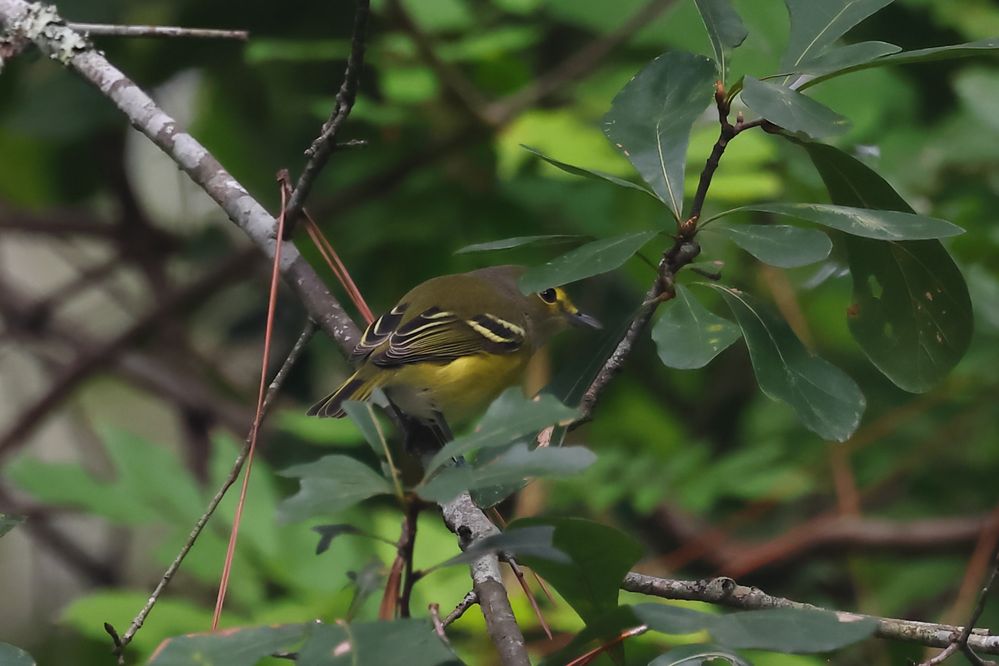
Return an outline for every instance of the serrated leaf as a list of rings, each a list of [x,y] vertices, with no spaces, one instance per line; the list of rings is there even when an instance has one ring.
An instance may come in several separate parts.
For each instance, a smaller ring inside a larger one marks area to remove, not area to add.
[[[343,625],[314,625],[306,642],[298,652],[297,661],[305,666],[429,666],[460,665],[460,661],[436,634],[430,622],[425,619],[399,619],[401,620],[358,623]]]
[[[22,516],[0,513],[0,537],[4,536],[14,528],[24,522],[25,518]]]
[[[540,244],[553,244],[578,241],[587,237],[578,235],[535,235],[529,236],[513,237],[468,245],[457,250],[454,254],[463,254],[477,252],[483,252],[503,250],[529,245]]]
[[[714,93],[715,69],[712,60],[684,52],[667,52],[649,63],[617,94],[603,120],[604,134],[631,162],[658,198],[667,205],[677,220],[682,217],[684,172],[690,132],[694,122],[711,102]]]
[[[335,514],[373,496],[392,493],[392,488],[388,481],[366,465],[348,456],[338,455],[329,455],[310,463],[299,464],[282,471],[281,475],[300,479],[300,489],[297,494],[283,501],[279,507],[279,515],[283,521],[300,521],[316,516]]]
[[[309,624],[291,624],[265,627],[234,628],[215,633],[191,634],[168,639],[161,644],[148,662],[149,666],[189,666],[194,663],[203,666],[253,666],[274,652],[282,651],[302,639],[310,629]]]
[[[798,133],[814,138],[820,138],[841,134],[849,128],[849,120],[813,99],[787,87],[745,76],[743,80],[742,99],[746,106],[768,121],[792,133]]]
[[[964,355],[970,343],[974,325],[971,300],[962,274],[942,244],[935,240],[884,242],[848,237],[846,247],[852,275],[854,307],[850,307],[848,321],[850,331],[872,363],[899,387],[912,392],[926,391],[948,373]],[[858,160],[835,148],[820,144],[806,143],[805,147],[835,202],[893,211],[901,214],[912,209],[882,177]]]
[[[659,231],[644,231],[593,241],[562,255],[542,265],[529,268],[520,278],[519,287],[524,294],[536,293],[550,287],[563,285],[614,270],[622,265],[652,239],[658,235]]]
[[[717,666],[723,662],[735,666],[752,666],[751,663],[732,651],[719,646],[708,644],[689,644],[677,647],[649,662],[648,666],[700,666],[704,665]]]
[[[575,175],[597,180],[603,180],[624,188],[637,190],[654,197],[656,196],[652,191],[641,185],[602,171],[576,166],[554,159],[527,145],[521,144],[521,147],[539,157],[550,164],[568,173]]]
[[[812,0],[785,0],[790,20],[790,33],[787,47],[781,59],[781,71],[793,71],[803,60],[815,58],[844,34],[869,16],[891,3],[893,0],[823,0],[819,2]]]
[[[718,218],[740,211],[753,211],[780,215],[818,224],[853,235],[878,240],[918,240],[944,238],[965,233],[962,228],[942,219],[906,212],[839,205],[800,203],[776,204],[755,204],[730,210],[714,217]]]
[[[716,315],[705,308],[685,286],[677,285],[675,298],[666,304],[663,314],[653,328],[651,336],[656,345],[660,359],[668,367],[682,369],[697,369],[705,366],[719,353],[730,346],[741,336],[740,329],[730,321]]]
[[[30,654],[18,647],[5,643],[0,642],[0,663],[4,666],[35,666],[36,662]]]
[[[718,72],[724,85],[728,69],[727,55],[730,50],[739,47],[748,35],[746,28],[737,12],[733,9],[729,0],[694,0],[708,34],[718,67]]]
[[[845,441],[857,429],[866,404],[864,397],[856,383],[844,372],[820,358],[809,353],[786,323],[755,302],[743,292],[717,284],[707,284],[722,294],[736,318],[747,344],[756,377],[762,391],[770,397],[787,403],[806,427],[828,440]]]
[[[739,225],[713,224],[704,230],[723,236],[764,263],[783,268],[794,268],[818,262],[828,257],[832,249],[832,242],[826,234],[817,230],[784,225],[757,225],[751,224]]]
[[[566,564],[571,560],[565,553],[555,548],[552,542],[555,528],[549,525],[538,525],[510,529],[498,534],[476,541],[460,554],[430,568],[430,570],[471,562],[488,553],[507,553],[520,556],[528,555]]]

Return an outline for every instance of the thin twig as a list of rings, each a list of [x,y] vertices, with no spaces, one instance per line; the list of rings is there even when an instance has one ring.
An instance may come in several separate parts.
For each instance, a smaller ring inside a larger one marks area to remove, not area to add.
[[[414,571],[413,562],[418,519],[423,504],[417,497],[411,497],[406,509],[405,532],[405,538],[400,547],[400,554],[404,561],[404,579],[401,593],[399,597],[399,616],[405,618],[410,617],[410,602],[414,585],[422,576],[421,572]]]
[[[446,634],[444,625],[441,620],[439,603],[430,603],[428,606],[428,610],[436,633],[444,644],[450,645],[450,642]]]
[[[474,590],[468,592],[465,596],[447,616],[443,619],[442,624],[446,627],[464,615],[469,608],[478,603],[477,595]]]
[[[983,612],[991,589],[999,573],[999,542],[994,546],[991,556],[992,567],[988,579],[979,594],[975,607],[956,642],[968,660],[976,666],[982,666],[986,663],[977,655],[969,641],[975,624]]]
[[[959,644],[955,642],[943,650],[933,657],[925,661],[921,662],[918,666],[936,666],[941,664],[960,650]]]
[[[180,38],[215,39],[247,41],[249,37],[248,31],[240,30],[192,28],[172,26],[142,25],[124,25],[69,22],[66,27],[92,36],[129,37]]]
[[[187,539],[170,565],[166,570],[144,606],[132,621],[128,629],[121,639],[121,650],[116,652],[120,664],[124,663],[122,651],[131,641],[136,633],[142,626],[146,618],[173,577],[228,490],[238,478],[250,449],[252,428],[240,452],[237,456],[229,473],[195,524]],[[282,365],[268,386],[261,410],[261,422],[267,414],[292,368],[301,355],[317,328],[315,323],[309,318],[298,339],[289,352]]]

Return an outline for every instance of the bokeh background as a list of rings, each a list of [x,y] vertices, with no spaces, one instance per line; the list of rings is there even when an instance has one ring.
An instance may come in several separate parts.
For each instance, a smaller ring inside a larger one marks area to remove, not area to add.
[[[861,72],[819,85],[813,95],[854,122],[837,144],[865,157],[920,211],[953,221],[968,231],[948,244],[970,284],[977,327],[969,354],[948,379],[923,396],[903,393],[868,364],[846,328],[850,283],[837,252],[823,265],[786,271],[766,267],[705,235],[703,258],[724,261],[723,279],[772,302],[809,346],[850,373],[868,396],[864,424],[848,443],[832,446],[798,425],[789,409],[758,392],[744,345],[735,345],[702,371],[667,370],[646,335],[602,401],[592,423],[572,434],[600,455],[594,468],[572,480],[534,483],[502,508],[507,516],[546,514],[590,517],[630,532],[647,548],[640,571],[683,578],[725,574],[773,593],[836,608],[959,624],[968,614],[999,529],[999,224],[999,67],[994,56]],[[104,620],[125,628],[223,476],[250,422],[262,344],[268,267],[220,211],[97,94],[60,67],[28,53],[6,64],[0,82],[0,438],[0,509],[29,519],[0,541],[0,640],[29,648],[41,663],[108,664]],[[676,0],[636,30],[622,29],[647,0],[405,0],[401,6],[421,37],[383,1],[375,3],[358,103],[340,137],[368,143],[336,152],[308,203],[374,309],[381,310],[423,278],[495,263],[539,263],[567,248],[558,246],[455,255],[466,244],[521,234],[603,235],[670,226],[662,208],[638,194],[566,175],[520,148],[528,144],[560,159],[630,178],[632,171],[600,133],[599,121],[617,90],[651,58],[670,48],[711,54],[692,1]],[[286,166],[296,175],[340,84],[353,15],[353,2],[75,0],[59,6],[68,20],[248,29],[249,43],[100,38],[106,54],[192,131],[257,198],[277,210],[276,170]],[[316,337],[293,375],[267,430],[254,477],[225,620],[230,625],[374,616],[391,547],[346,535],[319,557],[308,525],[277,523],[275,506],[295,485],[274,471],[336,451],[371,455],[351,423],[307,420],[303,409],[337,384],[348,368],[330,341]],[[751,131],[733,142],[711,187],[706,213],[756,201],[827,201],[820,181],[803,152],[776,137]],[[577,303],[609,323],[604,337],[574,332],[559,339],[533,370],[530,382],[568,392],[609,347],[654,275],[635,259],[619,271],[570,287]],[[987,0],[899,0],[849,33],[849,41],[884,40],[911,50],[999,35],[999,7]],[[207,629],[232,509],[230,497],[133,644],[144,655],[166,636]],[[787,35],[787,15],[780,0],[734,0],[751,34],[733,57],[733,75],[773,73]],[[460,567],[436,572],[417,586],[414,609],[435,601],[448,611],[469,589],[468,573]],[[456,541],[431,511],[421,519],[416,556],[420,567],[454,555]],[[890,664],[922,656],[917,647],[870,641],[835,658],[836,663]],[[474,609],[449,631],[469,663],[488,663],[493,652]],[[401,516],[377,500],[328,522],[353,522],[394,541]],[[278,306],[276,355],[290,347],[305,320],[293,297],[283,294]],[[709,113],[695,127],[688,164],[688,196],[718,130]],[[521,592],[513,587],[513,604],[538,654],[550,650]],[[585,68],[537,94],[546,74],[582,52]],[[581,626],[566,604],[544,606],[550,623],[565,633]],[[758,664],[821,664],[823,658],[757,655]],[[641,637],[629,653],[637,662],[663,644],[662,637]],[[428,40],[440,63],[427,62],[419,39]],[[980,623],[999,625],[999,608],[991,607]],[[584,59],[609,42],[609,54]],[[305,235],[298,245],[316,259]]]

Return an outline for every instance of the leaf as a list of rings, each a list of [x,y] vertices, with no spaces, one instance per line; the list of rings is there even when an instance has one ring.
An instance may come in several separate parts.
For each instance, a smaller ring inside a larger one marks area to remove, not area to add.
[[[301,439],[310,444],[329,447],[334,446],[354,446],[362,443],[363,437],[358,428],[350,419],[321,419],[308,416],[301,409],[284,409],[275,414],[274,420],[278,428],[283,432]]]
[[[432,666],[455,665],[461,663],[436,634],[432,625],[425,619],[400,619],[402,620],[331,625],[325,624],[315,625],[304,645],[298,652],[297,663],[307,666],[341,665],[346,666]]]
[[[755,374],[762,391],[770,397],[787,403],[806,427],[826,439],[844,441],[857,429],[866,403],[860,389],[850,377],[834,366],[808,352],[786,323],[751,300],[745,293],[722,285],[707,284],[722,294],[736,318],[747,344]]]
[[[526,399],[519,388],[515,387],[507,390],[492,403],[474,432],[454,439],[439,450],[426,466],[425,482],[436,471],[455,458],[476,450],[505,446],[526,435],[531,435],[552,424],[573,419],[579,414],[577,410],[566,406],[549,394],[541,394],[537,400]]]
[[[729,0],[694,0],[708,34],[718,67],[718,72],[724,85],[728,69],[727,52],[741,45],[748,33],[738,13],[733,9]]]
[[[888,55],[902,51],[899,46],[885,42],[877,41],[866,41],[831,48],[815,57],[804,60],[793,71],[765,78],[769,79],[787,76],[793,74],[804,75],[816,77],[866,64]],[[797,88],[802,89],[807,86],[803,84]]]
[[[302,639],[310,629],[309,624],[291,624],[285,625],[228,629],[213,633],[185,635],[168,639],[159,646],[149,661],[149,666],[189,666],[194,663],[203,666],[254,666],[257,662],[275,652],[284,650]]]
[[[522,292],[528,294],[541,291],[552,286],[559,286],[611,271],[621,266],[653,238],[658,235],[659,231],[644,231],[593,241],[553,259],[545,264],[529,268],[519,280],[519,285]]]
[[[677,51],[663,54],[644,67],[616,96],[603,120],[604,134],[632,163],[644,181],[650,185],[658,198],[668,206],[677,220],[682,217],[684,172],[690,132],[694,122],[711,102],[714,93],[715,69],[712,61],[704,57]]]
[[[428,571],[464,563],[469,563],[488,553],[507,553],[520,556],[528,555],[556,562],[568,563],[570,558],[552,545],[555,528],[549,525],[536,525],[538,526],[516,527],[475,542],[460,554],[432,567]]]
[[[531,236],[514,237],[464,246],[454,253],[461,254],[502,250],[535,244],[554,244],[574,241],[586,237],[578,235],[537,235]]]
[[[974,322],[971,300],[962,274],[942,244],[935,240],[884,242],[848,237],[846,246],[853,282],[853,299],[856,306],[851,308],[848,323],[851,332],[871,362],[897,386],[911,392],[924,392],[945,376],[964,355],[971,341]],[[805,143],[805,147],[835,202],[893,211],[902,214],[913,210],[882,177],[859,161],[838,149],[821,144]]]
[[[0,537],[5,535],[15,527],[25,521],[25,517],[15,515],[0,513]]]
[[[281,520],[288,522],[304,520],[316,516],[335,514],[375,495],[393,493],[389,482],[366,465],[348,456],[340,455],[328,455],[310,463],[296,465],[282,471],[281,476],[300,478],[300,489],[297,494],[283,501],[278,508]]]
[[[365,532],[350,524],[331,524],[327,525],[312,526],[311,530],[321,535],[316,547],[316,555],[322,554],[328,550],[333,540],[338,536],[346,534],[369,536]]]
[[[793,268],[815,263],[828,257],[832,249],[832,242],[826,234],[817,230],[784,225],[756,225],[752,224],[740,225],[715,224],[704,230],[723,236],[764,263],[783,268]]]
[[[0,642],[0,663],[4,666],[35,666],[36,663],[29,653],[15,646],[5,643]]]
[[[739,328],[728,320],[714,314],[705,308],[685,286],[677,285],[675,298],[668,302],[663,315],[654,326],[651,334],[661,360],[668,367],[682,369],[697,369],[705,366],[718,354],[733,344],[741,335]]]
[[[466,463],[442,469],[430,479],[423,481],[416,491],[423,499],[435,502],[447,502],[463,492],[516,484],[530,477],[551,476],[565,476],[577,473],[592,465],[596,458],[595,454],[583,447],[547,447],[530,450],[523,443],[515,445],[499,456],[482,465],[472,467]]]
[[[370,402],[344,401],[343,408],[348,417],[358,428],[376,456],[383,460],[387,458],[388,445],[381,427],[378,423],[375,415],[374,408]]]
[[[853,27],[874,13],[891,3],[893,0],[823,0],[819,2],[812,0],[785,0],[790,20],[790,33],[787,47],[782,57],[780,66],[782,71],[792,71],[805,60],[815,58]]]
[[[751,663],[731,651],[719,646],[708,644],[690,644],[677,647],[649,662],[648,666],[687,666],[716,665],[722,661],[733,666],[751,666]]]
[[[826,226],[852,235],[881,240],[914,240],[933,239],[954,236],[964,233],[963,229],[945,220],[907,212],[837,205],[802,203],[775,204],[755,204],[730,210],[714,217],[722,217],[738,211],[755,211],[785,216]]]
[[[849,120],[820,103],[798,92],[787,87],[745,76],[743,81],[742,100],[748,107],[768,121],[790,132],[803,134],[813,138],[820,138],[844,133],[849,127]]]
[[[642,554],[642,547],[626,535],[615,529],[594,522],[571,518],[533,518],[513,522],[510,527],[549,525],[554,526],[553,546],[568,555],[571,561],[567,563],[524,556],[523,561],[554,586],[585,622],[595,621],[618,606],[618,588],[625,575]]]
[[[572,165],[549,157],[538,150],[521,143],[521,147],[537,156],[556,167],[568,173],[593,179],[607,181],[621,187],[637,190],[655,197],[654,193],[644,186],[613,175],[602,171],[589,169]]]

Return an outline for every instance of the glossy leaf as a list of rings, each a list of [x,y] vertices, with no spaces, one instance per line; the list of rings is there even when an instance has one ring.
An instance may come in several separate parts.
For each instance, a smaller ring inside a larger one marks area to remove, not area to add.
[[[436,634],[430,622],[425,619],[401,619],[393,621],[354,623],[347,625],[315,625],[302,648],[298,651],[297,662],[306,666],[433,666],[456,665],[461,663],[458,659]]]
[[[528,556],[522,557],[523,561],[554,586],[585,622],[594,621],[616,608],[620,584],[625,575],[642,555],[642,547],[628,536],[613,528],[589,521],[571,518],[533,518],[512,522],[511,527],[546,525],[554,526],[553,546],[570,557],[570,562],[557,562]]]
[[[644,186],[613,175],[600,171],[576,166],[554,159],[531,147],[521,144],[521,147],[539,157],[550,164],[568,173],[592,179],[607,181],[618,186],[630,189],[634,189],[653,196],[657,196]]]
[[[429,501],[444,502],[452,499],[462,492],[511,485],[532,477],[573,475],[595,463],[596,455],[584,447],[547,447],[530,450],[521,442],[484,464],[475,466],[465,464],[444,468],[417,488],[418,495]]]
[[[553,244],[577,241],[586,237],[577,235],[534,235],[508,238],[468,245],[457,250],[454,254],[463,254],[477,252],[483,252],[503,250],[529,245]]]
[[[728,62],[727,58],[729,51],[740,46],[748,35],[746,28],[737,12],[733,9],[729,0],[694,0],[706,29],[718,67],[718,72],[724,85],[728,69]]]
[[[852,334],[873,364],[899,387],[912,392],[926,391],[948,373],[967,351],[973,331],[973,312],[967,286],[960,271],[942,244],[935,240],[884,242],[848,237],[846,247],[853,280],[853,304],[849,311],[848,323]],[[910,207],[882,177],[858,160],[833,147],[808,143],[805,147],[835,202],[902,212],[912,211]]]
[[[818,224],[853,235],[880,240],[919,240],[949,237],[964,233],[963,229],[945,220],[913,213],[838,205],[800,203],[776,204],[754,204],[724,212],[717,217],[725,216],[737,211],[754,211],[780,215]]]
[[[621,266],[653,238],[660,233],[656,231],[644,231],[593,241],[553,259],[545,264],[529,268],[520,279],[519,284],[521,291],[526,294],[534,293],[553,286],[559,286],[611,271]]]
[[[858,386],[848,375],[819,357],[811,355],[794,334],[786,322],[772,314],[741,291],[715,284],[708,284],[722,294],[736,318],[747,344],[756,377],[762,391],[770,397],[787,403],[806,427],[826,439],[844,441],[857,429],[865,407],[865,399]]]
[[[832,249],[832,242],[826,234],[818,230],[784,225],[760,225],[750,224],[738,225],[712,224],[704,230],[723,236],[764,263],[783,268],[794,268],[818,262],[828,257]]]
[[[656,344],[659,357],[667,367],[682,369],[697,369],[705,366],[718,354],[730,346],[741,336],[740,329],[732,322],[716,315],[705,308],[686,287],[677,284],[676,297],[665,305],[663,314],[652,329],[651,337]]]
[[[885,42],[877,41],[866,41],[831,48],[815,57],[804,60],[793,71],[784,74],[792,74],[807,75],[816,77],[861,65],[865,65],[885,56],[897,53],[902,50],[899,46]]]
[[[648,666],[718,666],[724,663],[734,666],[751,666],[751,663],[732,651],[719,646],[708,644],[689,644],[677,647],[649,662]]]
[[[24,522],[25,518],[22,516],[0,513],[0,537],[2,537],[18,525]]]
[[[293,466],[280,473],[284,476],[300,479],[300,489],[297,494],[283,501],[279,508],[279,514],[284,521],[300,521],[316,516],[335,514],[373,496],[393,493],[392,488],[388,481],[366,465],[348,456],[340,455],[329,455],[312,462]]]
[[[259,661],[275,652],[286,650],[302,639],[310,631],[307,623],[258,627],[236,628],[217,633],[189,634],[168,639],[159,646],[148,662],[149,666],[189,666],[194,663],[203,666],[255,666]]]
[[[15,646],[5,643],[0,642],[0,663],[4,666],[35,666],[36,663],[33,657],[25,651]]]
[[[815,58],[844,34],[869,16],[891,3],[893,0],[823,0],[819,2],[812,0],[785,0],[790,20],[790,32],[788,44],[781,60],[781,71],[794,71],[799,64],[806,60]]]
[[[458,555],[430,568],[430,570],[471,562],[488,553],[507,553],[520,556],[530,556],[567,564],[570,560],[566,554],[553,546],[554,527],[549,525],[538,525],[513,528],[475,542]]]
[[[841,134],[849,128],[849,120],[813,99],[787,87],[746,76],[743,81],[742,99],[746,106],[763,118],[789,132],[802,134],[814,138],[819,138]]]
[[[682,217],[684,172],[690,132],[694,122],[711,102],[714,94],[715,68],[710,59],[683,52],[667,52],[654,60],[639,72],[614,98],[610,111],[603,117],[604,134],[631,162],[658,198],[666,204],[678,220]]]

